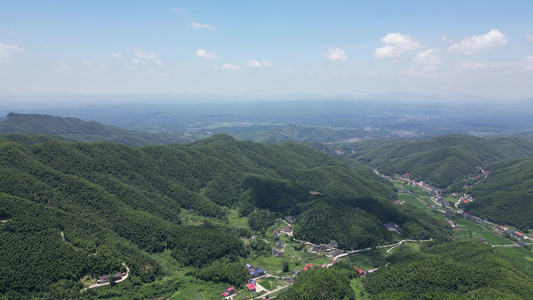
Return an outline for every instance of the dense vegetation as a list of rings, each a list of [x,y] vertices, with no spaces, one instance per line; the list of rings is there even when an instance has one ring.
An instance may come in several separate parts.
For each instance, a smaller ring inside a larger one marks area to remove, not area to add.
[[[271,246],[260,239],[243,242],[244,238],[270,228],[278,217],[297,216],[292,230],[296,238],[323,244],[336,239],[340,249],[348,250],[372,247],[394,241],[401,237],[385,229],[384,223],[397,223],[403,238],[448,240],[450,233],[445,223],[439,222],[408,204],[398,205],[393,203],[397,196],[391,183],[352,160],[350,166],[330,156],[300,144],[265,145],[246,141],[238,141],[227,135],[217,135],[187,144],[134,147],[108,142],[82,143],[56,136],[8,134],[0,138],[0,293],[9,299],[22,297],[61,298],[92,297],[95,293],[80,294],[81,278],[87,275],[96,277],[130,268],[131,284],[124,284],[124,295],[133,295],[133,283],[151,282],[163,275],[163,268],[149,254],[164,252],[177,265],[188,268],[191,279],[221,285],[243,286],[248,275],[243,262],[263,255],[270,256]],[[522,276],[513,265],[487,248],[476,243],[459,242],[428,247],[419,254],[396,254],[393,265],[370,276],[365,284],[369,294],[377,298],[418,297],[413,291],[429,298],[464,296],[499,297],[504,293],[522,298],[526,292],[508,292],[510,282],[488,284],[486,276],[502,269],[504,278],[516,279],[512,273]],[[352,268],[340,264],[334,268],[304,272],[281,299],[355,298],[348,281],[356,275]],[[477,203],[493,194],[494,188],[511,194],[501,194],[526,208],[530,201],[524,196],[530,192],[532,162],[528,160],[501,161],[488,165],[492,172],[486,182],[472,190]],[[511,151],[483,150],[496,160],[507,157],[527,155],[527,145],[504,139],[497,143],[516,146]],[[248,222],[249,228],[234,228],[227,223],[230,209]],[[169,291],[186,285],[182,279],[165,283]],[[529,221],[528,217],[517,208],[511,208],[513,218]],[[441,280],[447,273],[457,279],[451,285]],[[194,216],[198,222],[186,224],[184,216]],[[420,280],[420,286],[412,290],[404,288]],[[464,138],[451,137],[443,138],[450,143]],[[408,277],[400,273],[405,269],[411,270]],[[531,277],[523,277],[524,284],[531,281]],[[457,269],[465,270],[462,276]]]
[[[366,292],[376,299],[503,299],[529,299],[533,293],[533,277],[490,247],[476,240],[462,240],[451,243],[433,245],[415,253],[407,252],[399,252],[390,257],[393,262],[388,268],[381,268],[364,279],[364,287]]]
[[[508,224],[521,229],[533,229],[533,195],[533,158],[522,160],[511,160],[493,163],[487,167],[491,172],[483,184],[473,186],[469,191],[476,200],[465,205],[465,210],[481,217],[486,218],[499,224]]]
[[[472,136],[446,135],[422,141],[414,142],[401,141],[396,143],[385,141],[381,145],[375,143],[364,151],[347,156],[375,167],[389,175],[410,173],[410,178],[416,180],[422,180],[438,187],[445,188],[460,180],[476,171],[475,166],[482,166],[486,162],[516,158],[533,157],[533,144],[521,139],[507,137],[487,139]]]
[[[351,270],[336,268],[321,269],[317,268],[309,271],[301,272],[298,276],[294,284],[285,292],[275,299],[285,300],[296,299],[311,299],[309,300],[318,299],[356,299],[354,290],[350,287],[349,283]]]
[[[171,249],[173,255],[182,265],[201,266],[205,269],[220,260],[235,262],[250,254],[239,238],[242,232],[220,224],[225,223],[228,207],[237,208],[243,216],[258,216],[258,229],[268,226],[274,216],[283,216],[288,213],[298,215],[319,199],[308,192],[317,191],[330,198],[390,200],[395,199],[393,187],[386,181],[363,168],[349,166],[327,155],[298,144],[266,145],[238,141],[224,135],[184,145],[152,146],[137,148],[107,142],[91,143],[67,142],[35,136],[10,136],[0,141],[0,234],[2,242],[0,268],[0,293],[53,294],[54,281],[66,280],[60,289],[79,290],[79,279],[89,273],[95,277],[123,270],[123,262],[131,268],[131,277],[147,282],[154,280],[160,273],[161,267],[146,254]],[[212,219],[215,223],[198,226],[182,225],[182,212]],[[368,231],[383,231],[381,224],[375,222],[365,227]],[[200,278],[209,278],[211,271],[195,274]],[[214,279],[223,282],[231,279]]]
[[[5,119],[0,122],[0,134],[43,134],[72,139],[72,140],[89,142],[100,141],[107,141],[125,144],[132,146],[138,146],[156,144],[166,144],[174,142],[184,142],[186,139],[177,135],[147,133],[130,131],[92,121],[84,121],[80,119],[69,117],[65,118],[47,115],[29,114],[9,113]]]
[[[331,240],[336,240],[339,248],[349,250],[360,249],[394,242],[393,234],[382,224],[387,223],[394,223],[399,225],[403,238],[424,239],[432,238],[447,239],[447,225],[443,222],[437,222],[426,214],[420,213],[409,205],[396,205],[389,201],[379,199],[356,198],[352,199],[326,199],[308,204],[296,224],[294,234],[296,238],[320,244],[327,243]]]

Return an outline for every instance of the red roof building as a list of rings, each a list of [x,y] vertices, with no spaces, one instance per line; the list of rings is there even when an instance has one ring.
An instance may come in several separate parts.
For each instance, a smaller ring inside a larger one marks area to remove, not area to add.
[[[249,282],[246,286],[249,291],[252,292],[256,292],[256,288],[254,284],[250,283]]]

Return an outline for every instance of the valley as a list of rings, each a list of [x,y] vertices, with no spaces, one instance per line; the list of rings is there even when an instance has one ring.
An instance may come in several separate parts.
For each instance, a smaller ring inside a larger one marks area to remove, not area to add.
[[[478,269],[491,264],[505,274],[501,282],[486,291],[468,280],[455,284],[460,288],[447,290],[448,282],[430,283],[417,294],[466,297],[474,292],[489,297],[501,293],[516,296],[525,295],[529,289],[518,291],[505,288],[509,279],[528,284],[533,273],[529,225],[520,229],[512,225],[513,216],[497,215],[504,223],[479,215],[468,206],[483,202],[487,188],[508,191],[500,180],[518,172],[522,179],[529,178],[528,157],[533,156],[533,144],[516,138],[487,139],[469,136],[449,135],[418,141],[390,139],[355,140],[343,145],[342,152],[328,144],[298,143],[264,144],[238,140],[226,134],[217,134],[185,144],[151,145],[135,147],[104,141],[99,142],[75,141],[76,136],[38,135],[31,133],[11,133],[0,136],[0,198],[0,234],[7,243],[1,249],[3,257],[0,287],[7,298],[28,296],[45,298],[52,293],[59,293],[66,298],[105,298],[120,299],[161,297],[171,299],[221,299],[221,293],[249,299],[294,299],[295,295],[321,293],[344,296],[350,299],[372,299],[406,292],[411,280],[419,281],[459,271],[461,258],[450,254],[462,248],[461,256],[478,258],[468,262],[469,274],[485,274]],[[398,271],[397,266],[421,269],[401,284],[384,287],[383,279]],[[126,275],[109,286],[95,285],[97,280],[121,273]],[[34,271],[29,277],[2,277],[20,267]],[[418,260],[439,261],[448,271],[429,263],[418,267]],[[61,119],[38,116],[40,122],[63,124]],[[67,257],[71,263],[55,260],[51,248]],[[32,258],[32,266],[18,263],[23,256]],[[422,278],[414,279],[429,267],[436,269]],[[42,280],[43,286],[33,288],[29,281]],[[19,116],[31,125],[33,116]],[[526,192],[530,186],[524,183],[519,188]],[[459,173],[457,160],[465,167]],[[26,240],[33,245],[12,242]],[[479,275],[478,283],[488,279]]]

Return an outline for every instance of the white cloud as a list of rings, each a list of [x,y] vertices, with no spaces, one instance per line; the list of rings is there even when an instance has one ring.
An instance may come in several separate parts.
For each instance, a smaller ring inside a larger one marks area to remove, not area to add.
[[[414,37],[413,37],[399,33],[389,33],[379,40],[386,46],[376,49],[374,52],[374,56],[379,59],[386,58],[393,58],[400,57],[410,52],[410,51],[423,48]]]
[[[380,41],[386,45],[387,45],[395,47],[402,49],[411,50],[413,50],[421,48],[421,46],[415,38],[410,36],[404,35],[400,33],[388,33],[388,34],[384,36]]]
[[[244,61],[243,64],[245,68],[259,68],[261,67],[261,63],[259,61],[255,60],[246,60],[248,61]]]
[[[157,65],[162,67],[163,63],[158,57],[156,53],[152,52],[147,52],[140,49],[135,49],[131,51],[136,58],[132,59],[132,63],[136,64],[140,64],[142,62],[141,59],[144,60],[151,60]]]
[[[119,59],[123,56],[122,55],[117,53],[112,53],[111,56],[112,58]]]
[[[200,58],[209,59],[217,59],[221,57],[214,52],[207,52],[206,50],[202,49],[198,49],[196,52],[196,56]]]
[[[9,44],[0,42],[0,59],[4,58],[8,58],[13,56],[13,52],[17,51],[21,51],[25,50],[18,45],[16,44]]]
[[[338,48],[329,47],[328,50],[322,52],[321,55],[331,60],[343,62],[347,61],[347,56],[345,50]]]
[[[412,59],[416,62],[420,64],[424,64],[433,65],[438,64],[441,62],[440,57],[439,55],[440,51],[439,49],[431,48],[416,54],[416,56]]]
[[[235,70],[240,68],[240,67],[235,65],[229,64],[224,64],[219,68],[227,70]]]
[[[158,57],[155,53],[151,52],[153,53],[146,52],[142,50],[138,49],[135,49],[132,51],[134,55],[138,58],[147,59],[157,59]]]
[[[495,48],[500,47],[506,46],[508,42],[504,34],[498,30],[494,29],[483,35],[476,35],[471,37],[465,38],[459,42],[450,46],[448,49],[449,52],[455,52],[466,55],[470,55],[482,50],[490,50]]]
[[[93,65],[93,62],[85,61],[83,61],[82,64],[87,66],[92,65]]]
[[[525,56],[524,58],[526,62],[531,63],[533,63],[533,56]]]
[[[531,42],[533,42],[533,34],[531,33],[526,33],[525,35],[525,39]]]
[[[215,27],[210,24],[200,24],[196,22],[193,22],[187,25],[187,26],[192,28],[201,29],[208,29],[212,30],[216,29]]]
[[[398,49],[393,46],[388,46],[387,44],[387,46],[379,48],[374,51],[374,56],[379,59],[384,58],[393,58],[399,56],[404,53],[402,51]]]
[[[261,60],[263,61],[261,62],[263,66],[265,66],[269,68],[273,66],[272,65],[269,61],[265,60]]]

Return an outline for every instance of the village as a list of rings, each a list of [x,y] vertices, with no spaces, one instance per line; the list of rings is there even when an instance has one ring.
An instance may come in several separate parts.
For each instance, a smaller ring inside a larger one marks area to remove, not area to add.
[[[386,258],[394,249],[406,243],[415,243],[428,242],[432,240],[412,240],[402,238],[402,228],[396,223],[386,223],[382,225],[395,234],[397,242],[385,245],[349,251],[338,249],[337,240],[330,240],[326,243],[317,244],[307,241],[297,239],[293,237],[293,227],[296,217],[288,216],[282,219],[277,219],[275,224],[262,236],[250,236],[247,240],[260,239],[269,245],[271,255],[267,257],[262,256],[252,261],[242,263],[249,275],[249,279],[243,287],[229,286],[219,292],[222,299],[271,299],[289,288],[295,281],[299,274],[318,268],[328,268],[344,259],[362,277],[390,264]],[[455,231],[465,230],[464,220],[480,226],[489,226],[494,233],[502,237],[511,237],[507,242],[495,243],[493,239],[483,236],[478,236],[479,240],[494,247],[523,247],[532,244],[526,242],[530,238],[518,231],[499,225],[494,224],[483,219],[463,211],[457,205],[475,200],[469,195],[454,194],[450,196],[443,196],[443,191],[421,181],[416,182],[409,179],[409,173],[393,178],[385,176],[387,180],[392,180],[402,187],[398,189],[400,199],[394,202],[397,206],[408,203],[402,195],[409,196],[424,204],[419,207],[443,217]],[[129,268],[126,272],[116,273],[100,277],[95,285],[88,287],[92,288],[119,283],[127,279]],[[424,191],[430,200],[424,201],[420,199],[420,191]],[[286,264],[294,267],[286,269]]]
[[[426,190],[431,196],[432,204],[427,206],[430,210],[440,212],[445,216],[447,221],[454,230],[460,231],[460,229],[453,220],[453,217],[460,217],[480,225],[491,225],[493,232],[503,237],[510,237],[514,243],[516,241],[515,246],[524,247],[527,243],[523,240],[533,240],[533,239],[516,230],[492,223],[479,217],[462,210],[459,206],[461,204],[467,204],[476,200],[471,195],[467,194],[451,193],[450,196],[456,199],[453,204],[442,195],[444,191],[422,181],[415,181],[411,179],[409,172],[402,175],[396,175],[394,179],[403,181],[411,187],[417,187]],[[475,184],[483,184],[483,179],[487,178],[490,172],[478,166],[476,169],[480,174],[475,176]],[[402,188],[399,192],[404,194],[413,195],[413,192]],[[405,201],[396,200],[395,204],[403,204]],[[486,242],[486,239],[480,238],[482,241]],[[381,175],[389,180],[387,176]],[[375,173],[379,174],[375,169]]]
[[[390,248],[386,252],[390,253],[390,250],[401,245],[406,242],[423,242],[432,240],[403,240],[391,244],[350,251],[344,251],[338,248],[337,240],[330,240],[329,243],[317,244],[306,241],[296,239],[292,237],[292,227],[291,223],[295,221],[294,217],[290,216],[283,219],[278,219],[274,229],[265,236],[264,241],[272,245],[271,259],[280,259],[284,258],[297,262],[297,266],[287,274],[280,274],[280,270],[276,270],[272,266],[277,264],[270,259],[263,259],[266,265],[253,264],[247,263],[246,267],[249,273],[251,279],[247,283],[244,290],[240,291],[233,286],[227,287],[220,295],[226,299],[235,299],[236,295],[244,294],[244,297],[251,297],[254,299],[270,299],[268,296],[277,294],[287,289],[296,279],[301,272],[305,272],[317,268],[329,268],[341,260],[348,259],[350,255],[383,248]],[[389,264],[375,259],[372,261],[363,264],[373,266],[366,269],[361,266],[348,260],[349,264],[357,271],[360,276],[365,276],[379,269],[377,266],[385,266]],[[389,223],[385,223],[384,225],[389,231],[397,233],[399,238],[401,238],[401,229],[397,224]],[[295,245],[305,245],[303,249],[299,251],[295,251]],[[307,256],[304,260],[301,256],[302,252]],[[251,239],[259,238],[252,235]],[[279,283],[273,285],[273,281]],[[267,273],[267,269],[272,270]]]

